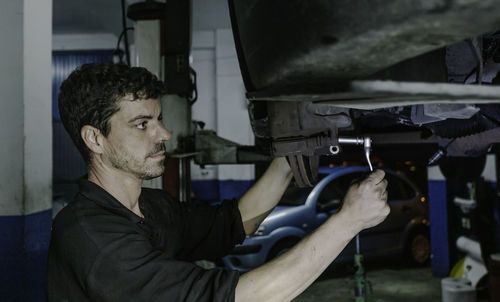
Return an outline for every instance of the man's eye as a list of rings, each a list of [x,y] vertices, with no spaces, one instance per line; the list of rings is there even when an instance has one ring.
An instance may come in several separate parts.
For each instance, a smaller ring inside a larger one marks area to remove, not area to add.
[[[143,130],[147,128],[146,127],[147,122],[143,122],[141,123],[136,125],[136,128]]]

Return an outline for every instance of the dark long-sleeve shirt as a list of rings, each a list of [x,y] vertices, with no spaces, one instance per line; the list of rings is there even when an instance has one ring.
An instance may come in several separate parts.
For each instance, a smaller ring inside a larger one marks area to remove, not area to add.
[[[138,203],[145,218],[137,216],[99,186],[89,181],[81,181],[80,192],[70,204],[59,213],[54,221],[48,259],[48,301],[233,301],[235,288],[239,277],[238,272],[220,269],[205,270],[190,262],[199,259],[214,259],[230,252],[234,245],[243,241],[245,234],[236,201],[226,201],[220,206],[191,207],[178,202],[162,190],[143,189]]]

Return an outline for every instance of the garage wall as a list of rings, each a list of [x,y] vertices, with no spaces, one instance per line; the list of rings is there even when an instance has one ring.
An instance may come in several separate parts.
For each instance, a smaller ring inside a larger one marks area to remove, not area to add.
[[[246,101],[244,95],[245,91],[238,64],[231,29],[231,25],[227,0],[192,0],[193,14],[193,27],[192,48],[193,66],[196,70],[198,75],[198,87],[199,99],[193,107],[193,119],[206,122],[205,129],[213,129],[220,136],[244,145],[254,145],[254,137],[250,127]],[[192,190],[200,198],[213,201],[240,197],[254,182],[255,174],[253,165],[230,165],[206,166],[202,169],[192,162],[191,167]]]
[[[51,83],[50,78],[52,19],[52,0],[8,0],[0,2],[0,38],[3,42],[0,48],[0,118],[2,122],[0,137],[2,144],[0,151],[1,170],[0,175],[0,265],[2,272],[0,279],[0,300],[5,301],[45,301],[45,266],[50,233],[52,198],[51,184],[52,168],[51,113]]]
[[[192,0],[192,7],[193,11],[192,18],[192,26],[194,31],[212,30],[223,29],[227,29],[231,27],[230,17],[229,13],[228,2],[227,0]]]
[[[24,180],[23,165],[23,130],[24,126],[23,115],[23,76],[22,65],[23,61],[22,48],[23,30],[21,13],[23,8],[22,2],[13,0],[0,3],[0,40],[5,41],[10,41],[10,43],[3,43],[0,53],[0,98],[1,102],[0,117],[3,125],[0,129],[0,137],[3,143],[0,152],[1,169],[0,174],[0,265],[6,273],[0,276],[0,297],[12,297],[12,291],[21,290],[21,286],[24,276],[24,272],[22,268],[22,256],[24,240],[23,231],[23,184]]]
[[[203,121],[206,129],[215,130],[219,136],[244,145],[254,145],[254,137],[250,126],[243,82],[239,68],[231,29],[217,29],[215,30],[196,31],[193,33],[192,50],[193,66],[197,73],[199,98],[192,108],[193,120]],[[192,162],[191,167],[192,190],[199,199],[210,201],[215,201],[240,197],[254,183],[254,165],[224,165],[200,167]]]

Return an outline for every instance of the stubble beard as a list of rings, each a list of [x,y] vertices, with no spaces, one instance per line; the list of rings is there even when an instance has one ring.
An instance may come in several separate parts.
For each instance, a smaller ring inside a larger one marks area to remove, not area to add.
[[[162,175],[164,171],[164,163],[165,159],[158,161],[152,162],[148,162],[149,156],[147,156],[144,160],[140,161],[138,157],[134,157],[133,155],[113,148],[109,158],[111,165],[116,169],[133,174],[138,178],[144,180],[149,180],[158,177]]]
[[[164,159],[160,161],[159,161],[153,165],[152,169],[149,170],[144,172],[142,175],[141,179],[146,180],[148,180],[156,178],[160,176],[164,173],[164,165],[165,159]]]

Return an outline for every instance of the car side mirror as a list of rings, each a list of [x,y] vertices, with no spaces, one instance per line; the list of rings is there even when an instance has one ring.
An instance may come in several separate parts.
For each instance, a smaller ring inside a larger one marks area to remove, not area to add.
[[[342,203],[340,199],[332,199],[324,203],[318,203],[317,206],[317,210],[320,212],[328,212],[332,210],[337,209],[341,206]]]

